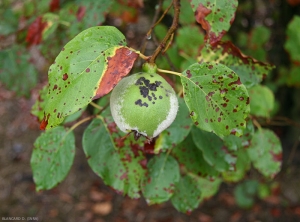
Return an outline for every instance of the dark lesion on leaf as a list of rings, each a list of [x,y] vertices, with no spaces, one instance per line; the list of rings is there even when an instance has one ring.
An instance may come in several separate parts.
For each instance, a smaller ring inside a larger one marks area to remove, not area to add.
[[[126,47],[121,47],[117,49],[116,49],[115,53],[112,57],[111,55],[109,60],[107,60],[107,65],[106,69],[102,75],[102,77],[95,93],[94,99],[100,98],[101,97],[109,93],[120,80],[130,72],[135,61],[138,57],[139,55],[135,52]]]

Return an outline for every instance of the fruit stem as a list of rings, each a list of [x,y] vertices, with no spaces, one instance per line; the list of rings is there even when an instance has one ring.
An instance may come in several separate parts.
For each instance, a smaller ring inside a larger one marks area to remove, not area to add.
[[[91,115],[93,116],[89,116],[83,119],[76,123],[68,130],[67,134],[72,131],[80,125],[87,121],[89,121],[91,119],[95,118],[96,115]]]
[[[173,0],[174,15],[172,24],[163,40],[162,41],[158,46],[151,57],[149,61],[149,63],[155,63],[156,58],[160,53],[160,52],[164,50],[168,44],[168,41],[173,34],[177,28],[179,23],[180,5],[180,0]]]
[[[91,105],[95,108],[101,110],[104,108],[102,107],[97,104],[93,102],[90,102],[90,106]]]
[[[146,56],[140,52],[137,52],[140,58],[142,58],[142,59],[147,61],[152,57],[150,56]]]
[[[166,70],[157,68],[158,73],[159,72],[171,74],[176,75],[182,77],[182,74],[174,71]]]

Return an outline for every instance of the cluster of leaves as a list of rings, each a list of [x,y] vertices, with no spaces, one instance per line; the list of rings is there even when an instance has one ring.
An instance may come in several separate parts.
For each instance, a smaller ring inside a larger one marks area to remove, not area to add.
[[[17,95],[29,97],[32,89],[36,86],[39,76],[34,64],[35,62],[30,53],[33,46],[47,62],[51,64],[61,49],[66,43],[80,32],[86,28],[102,24],[111,8],[120,8],[117,12],[111,11],[112,16],[121,18],[128,22],[128,18],[123,14],[130,9],[132,13],[137,14],[138,10],[142,5],[130,5],[128,1],[115,1],[101,0],[97,1],[87,0],[74,0],[70,1],[52,0],[25,0],[21,2],[14,0],[1,0],[0,5],[0,38],[4,44],[0,46],[0,81],[10,90],[15,91]],[[133,17],[130,19],[134,19],[138,16]]]
[[[214,195],[218,190],[221,182],[237,182],[245,178],[251,165],[267,178],[272,178],[280,171],[282,152],[280,141],[273,131],[263,128],[257,123],[256,118],[270,118],[274,109],[274,96],[272,90],[260,84],[275,66],[257,60],[266,60],[265,50],[257,51],[267,41],[268,35],[264,34],[265,39],[260,38],[261,34],[269,32],[263,28],[255,28],[247,44],[240,41],[240,45],[248,46],[244,55],[225,35],[233,22],[238,5],[237,0],[211,2],[204,0],[181,1],[180,26],[177,30],[175,39],[164,55],[155,60],[160,69],[169,69],[170,63],[180,77],[173,78],[174,88],[178,91],[179,110],[176,118],[172,125],[149,144],[144,137],[135,142],[133,135],[127,136],[118,129],[111,116],[109,105],[109,93],[122,77],[128,74],[141,53],[127,46],[125,36],[115,28],[110,26],[97,26],[105,20],[105,14],[109,12],[131,22],[135,20],[134,14],[140,5],[121,7],[119,2],[106,0],[94,1],[74,0],[63,4],[56,0],[44,0],[36,5],[34,0],[26,0],[20,12],[18,7],[7,10],[0,15],[11,22],[0,23],[0,35],[8,35],[18,31],[19,46],[0,52],[0,80],[10,88],[23,95],[28,95],[37,80],[37,74],[30,62],[30,56],[24,52],[28,46],[38,45],[40,51],[49,61],[57,57],[49,69],[49,84],[41,90],[39,99],[31,111],[41,122],[41,128],[46,130],[35,142],[31,162],[37,190],[51,189],[64,179],[73,163],[75,152],[75,143],[74,128],[86,120],[93,119],[83,134],[82,143],[87,160],[93,171],[103,179],[104,183],[119,192],[134,198],[145,197],[149,204],[160,203],[170,200],[176,209],[187,213],[198,207],[200,202]],[[300,60],[295,45],[300,45],[297,31],[300,21],[299,17],[295,17],[288,28],[287,32],[288,38],[285,47],[290,53],[294,65],[291,69],[291,83],[297,85],[300,80],[296,74]],[[244,201],[243,197],[245,189],[252,197],[258,188],[257,182],[250,181],[243,184],[236,191],[236,196],[241,198],[243,203],[251,203],[252,199]],[[161,41],[167,34],[167,28],[159,23],[154,30],[156,38]],[[94,114],[86,119],[78,119],[90,103],[95,109]],[[25,21],[28,32],[24,35],[24,30],[19,30],[18,23],[22,14],[26,17]],[[75,120],[79,121],[70,128],[62,126],[66,123]],[[164,11],[172,4],[172,0],[165,0],[163,7]],[[2,5],[7,9],[9,1],[3,1]],[[21,69],[24,76],[15,77]],[[29,17],[32,13],[36,17]],[[30,80],[30,84],[23,83]]]

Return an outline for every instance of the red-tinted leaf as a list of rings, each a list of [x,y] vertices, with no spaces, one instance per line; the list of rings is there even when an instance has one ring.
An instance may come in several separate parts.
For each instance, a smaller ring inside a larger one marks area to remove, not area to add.
[[[195,18],[198,23],[201,24],[202,28],[207,31],[206,38],[212,46],[219,41],[229,29],[235,17],[235,12],[238,4],[237,0],[216,1],[204,0],[190,0],[192,8],[195,13]]]
[[[49,5],[51,13],[52,12],[56,11],[60,9],[60,0],[51,0],[50,4]]]
[[[42,35],[43,31],[47,25],[47,23],[42,21],[42,16],[38,16],[35,21],[29,26],[28,31],[26,38],[26,42],[30,45],[28,46],[35,45],[36,45],[40,43],[42,39]]]
[[[103,74],[100,81],[96,94],[94,98],[99,98],[109,93],[120,80],[130,72],[135,61],[138,57],[137,53],[129,49],[130,48],[120,47],[122,48],[118,48],[115,52],[115,55],[107,58],[108,63],[108,66],[106,70]]]
[[[225,65],[231,69],[239,76],[241,81],[245,86],[249,88],[258,83],[262,81],[275,66],[270,64],[261,62],[249,56],[244,55],[232,42],[228,41],[224,42],[218,42],[218,44],[212,46],[208,45],[203,48],[200,53],[199,62],[215,62],[220,63]]]
[[[76,14],[77,20],[80,22],[83,18],[85,14],[86,10],[86,7],[82,6],[81,5],[78,9],[78,10]]]

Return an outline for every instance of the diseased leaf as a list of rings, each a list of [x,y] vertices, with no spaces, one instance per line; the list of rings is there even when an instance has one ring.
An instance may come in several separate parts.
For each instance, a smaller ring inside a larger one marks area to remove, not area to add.
[[[48,87],[46,86],[44,86],[39,92],[39,96],[35,103],[32,107],[31,110],[31,114],[37,117],[38,121],[41,122],[44,117],[45,100],[47,96],[48,91]]]
[[[223,172],[222,175],[224,180],[230,182],[237,182],[241,180],[245,177],[246,172],[250,169],[251,163],[246,149],[239,149],[234,153],[236,156],[236,161],[235,166],[233,170]]]
[[[274,108],[274,95],[272,91],[268,88],[265,86],[259,85],[255,85],[257,86],[252,87],[248,90],[250,98],[250,113],[255,116],[264,117],[269,118],[271,113]]]
[[[190,111],[190,116],[197,127],[206,131],[213,132],[221,137],[231,134],[238,136],[241,136],[246,123],[245,119],[249,112],[249,99],[247,91],[240,81],[240,79],[232,70],[221,64],[215,63],[207,63],[205,62],[200,64],[196,63],[187,68],[182,74],[181,80],[184,91],[184,99]]]
[[[82,32],[69,42],[65,46],[57,57],[53,65],[50,66],[48,75],[49,81],[49,88],[43,123],[47,123],[46,129],[54,127],[62,122],[66,116],[70,115],[80,110],[92,101],[93,99],[98,98],[110,92],[120,79],[128,74],[138,56],[136,52],[124,46],[126,43],[124,36],[114,27],[104,26],[102,27],[92,27]]]
[[[242,83],[248,88],[249,88],[261,82],[275,66],[265,63],[256,60],[251,57],[245,55],[235,46],[231,42],[227,41],[228,42],[219,42],[217,45],[213,46],[206,45],[201,51],[198,60],[200,62],[215,62],[220,63],[225,65],[231,69],[239,76]]]
[[[38,76],[37,72],[34,66],[31,62],[31,59],[25,47],[16,44],[10,48],[0,52],[0,81],[5,84],[8,89],[15,91],[18,96],[25,95],[23,96],[30,97],[30,90],[36,85]]]
[[[300,62],[300,55],[299,51],[300,45],[300,35],[299,31],[300,23],[300,16],[297,16],[295,15],[288,25],[286,32],[287,37],[287,41],[285,43],[284,47],[289,53],[292,61],[296,62]]]
[[[109,9],[113,1],[107,0],[96,0],[98,1],[90,0],[75,0],[76,3],[80,6],[77,12],[77,20],[83,23],[83,28],[85,28],[93,26],[102,24],[105,20],[105,16]]]
[[[206,37],[212,45],[221,40],[221,39],[226,33],[229,29],[235,17],[235,13],[238,5],[238,1],[236,0],[219,1],[201,0],[191,0],[190,2],[192,9],[195,13],[196,20],[202,27],[207,32]]]
[[[95,173],[103,179],[104,183],[118,191],[132,198],[140,198],[140,181],[144,175],[144,170],[140,164],[145,158],[140,151],[133,152],[130,147],[124,144],[122,140],[116,140],[117,137],[114,137],[110,134],[117,133],[115,126],[100,119],[94,119],[85,131],[83,137],[83,147],[90,166]]]
[[[68,2],[64,3],[64,7],[59,11],[59,16],[61,21],[69,23],[69,25],[66,33],[70,39],[72,38],[80,32],[90,27],[101,25],[105,20],[106,15],[109,9],[114,1],[106,0],[99,0],[95,1],[91,0],[74,0],[76,1]]]
[[[179,182],[176,184],[175,189],[174,195],[172,196],[171,201],[174,207],[179,211],[185,213],[189,213],[193,210],[197,208],[201,200],[201,189],[199,184],[197,178],[194,178],[189,175],[184,175],[186,176],[181,177]]]
[[[40,44],[42,40],[42,34],[44,31],[47,25],[47,22],[45,21],[43,21],[43,17],[42,16],[38,16],[30,26],[29,26],[26,38],[26,42],[30,45],[28,46],[36,45]]]
[[[161,154],[155,156],[149,161],[147,165],[148,171],[147,175],[142,182],[142,192],[148,204],[162,203],[170,199],[174,192],[176,184],[179,182],[180,176],[179,170],[179,166],[176,160],[171,156],[162,152]]]
[[[227,136],[223,138],[224,145],[226,146],[229,151],[236,151],[239,149],[244,148],[248,148],[251,142],[252,136],[254,133],[254,127],[252,121],[248,120],[242,136],[238,137],[231,135]]]
[[[194,142],[191,134],[189,134],[185,140],[172,149],[172,155],[177,159],[181,166],[184,166],[186,171],[202,177],[214,178],[215,177],[219,175],[218,171],[216,171],[215,167],[213,167],[207,163],[207,161],[203,158],[203,154],[201,150],[197,148]]]
[[[198,26],[194,25],[187,25],[178,29],[176,41],[177,44],[181,54],[186,57],[187,56],[189,56],[195,58],[198,54],[198,47],[194,47],[197,46],[201,46],[204,42],[204,35],[200,30]]]
[[[266,177],[272,178],[280,171],[282,162],[282,149],[281,144],[278,138],[273,131],[266,129],[260,129],[254,133],[250,146],[247,150],[249,156],[255,168]]]
[[[74,113],[68,116],[64,119],[63,124],[67,123],[72,122],[78,119],[86,109],[86,107],[82,108],[81,110]]]
[[[36,185],[36,190],[47,190],[52,188],[62,181],[68,173],[72,165],[74,159],[75,153],[75,139],[73,131],[69,132],[63,127],[60,126],[53,129],[48,130],[40,135],[35,142],[33,152],[31,158],[31,167],[33,171],[33,178]]]
[[[200,149],[206,162],[215,169],[220,172],[223,172],[228,170],[235,164],[236,160],[234,153],[230,152],[224,145],[222,140],[219,137],[212,133],[201,130],[198,128],[194,127],[193,126],[192,131],[193,140],[198,149]]]
[[[161,151],[165,151],[172,148],[184,140],[185,138],[189,133],[193,124],[189,116],[189,111],[183,99],[182,98],[178,98],[179,105],[179,109],[175,119],[173,123],[167,129],[162,132],[156,140],[155,143],[155,153],[159,153]]]

